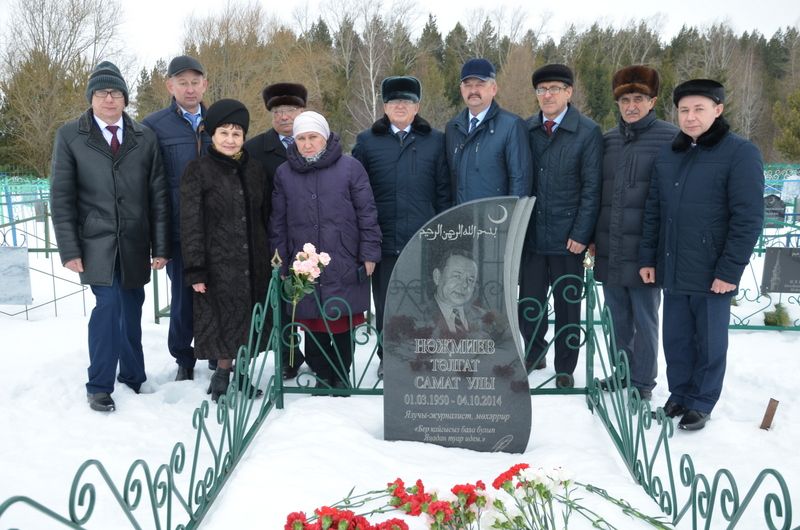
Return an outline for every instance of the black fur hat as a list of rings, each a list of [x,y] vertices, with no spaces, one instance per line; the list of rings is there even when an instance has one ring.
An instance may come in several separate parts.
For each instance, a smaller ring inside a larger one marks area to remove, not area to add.
[[[271,110],[274,107],[285,105],[305,108],[307,104],[307,90],[302,84],[288,83],[276,83],[271,85],[266,86],[262,92],[262,96],[267,110]]]
[[[392,100],[409,100],[416,103],[420,101],[421,95],[421,85],[417,78],[410,76],[393,76],[383,79],[381,86],[381,91],[383,102],[385,103]]]
[[[643,65],[633,65],[616,71],[612,79],[612,86],[614,98],[617,101],[622,95],[635,92],[654,98],[658,96],[660,85],[660,80],[658,72],[654,69]]]
[[[673,92],[673,101],[676,107],[682,97],[693,95],[698,95],[706,97],[712,100],[717,104],[724,103],[725,95],[724,86],[718,82],[710,79],[693,79],[676,86]]]
[[[239,101],[234,99],[222,99],[217,101],[207,109],[204,121],[207,132],[212,136],[217,128],[223,125],[230,124],[239,125],[243,129],[245,136],[249,126],[249,112],[245,105]]]
[[[573,87],[574,79],[573,73],[568,66],[561,64],[548,64],[534,71],[532,75],[532,84],[534,88],[539,84],[546,81],[559,81]]]

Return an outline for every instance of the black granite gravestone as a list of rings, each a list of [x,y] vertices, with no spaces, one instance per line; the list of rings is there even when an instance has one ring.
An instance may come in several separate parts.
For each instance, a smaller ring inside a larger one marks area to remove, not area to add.
[[[403,250],[391,277],[384,316],[384,431],[386,440],[410,440],[483,451],[525,452],[531,427],[531,403],[517,316],[517,281],[523,241],[534,198],[499,197],[466,203],[441,214],[425,225]]]
[[[800,293],[800,249],[796,248],[767,248],[764,264],[761,287],[761,293],[775,292],[782,293]]]
[[[786,204],[778,195],[771,194],[764,197],[765,219],[765,226],[769,228],[778,228],[784,226],[786,211]]]

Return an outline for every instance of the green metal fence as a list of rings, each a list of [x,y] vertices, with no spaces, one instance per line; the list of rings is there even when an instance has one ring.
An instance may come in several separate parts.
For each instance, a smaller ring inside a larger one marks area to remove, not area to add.
[[[299,323],[280,324],[280,281],[275,267],[265,302],[254,307],[248,343],[238,350],[234,381],[218,407],[203,401],[190,418],[196,434],[192,443],[177,442],[165,463],[153,467],[141,459],[131,463],[122,485],[113,481],[102,462],[88,459],[77,471],[71,485],[68,513],[62,514],[26,496],[13,496],[0,504],[0,523],[11,510],[34,510],[60,526],[82,530],[103,510],[120,510],[133,529],[148,527],[183,530],[197,529],[273,408],[282,408],[285,393],[313,394],[313,375],[303,375],[292,385],[284,385],[281,376],[281,352],[292,344],[290,329],[303,329]],[[610,316],[602,305],[598,288],[590,268],[586,273],[584,290],[570,302],[582,304],[585,316],[579,327],[554,331],[574,336],[573,345],[585,351],[586,386],[569,389],[546,388],[547,381],[530,390],[532,396],[547,394],[585,394],[588,409],[599,418],[633,478],[675,524],[691,522],[693,528],[735,528],[743,520],[757,518],[757,525],[743,528],[800,529],[793,525],[792,498],[785,480],[777,469],[763,469],[752,483],[741,488],[731,471],[724,469],[701,472],[689,454],[672,455],[669,444],[674,432],[672,420],[640,398],[635,388],[622,388],[621,382],[628,372],[626,353],[617,349]],[[367,370],[375,370],[375,347],[365,348],[376,332],[367,324],[357,327],[353,334],[361,362],[347,373],[348,388],[325,390],[329,393],[383,395],[379,383],[365,384]],[[252,384],[266,389],[263,399],[254,399],[240,389]],[[114,505],[98,507],[99,491],[110,492]],[[549,318],[549,307],[530,316],[531,320]],[[601,392],[598,381],[609,378],[612,391]],[[336,352],[330,362],[342,369],[340,353]],[[100,482],[89,481],[90,470],[100,475]],[[272,309],[269,322],[267,307]]]
[[[13,509],[31,509],[68,528],[83,529],[101,509],[96,505],[100,490],[111,493],[114,505],[101,510],[121,510],[132,528],[197,529],[272,409],[283,406],[284,393],[312,393],[312,385],[284,386],[281,380],[281,350],[291,344],[286,333],[280,333],[278,268],[274,269],[266,302],[254,307],[248,343],[239,349],[233,383],[216,407],[204,400],[190,418],[196,433],[192,444],[176,443],[166,462],[153,468],[141,459],[131,464],[122,484],[114,483],[102,462],[88,459],[78,470],[70,487],[69,514],[62,514],[27,497],[13,497],[0,504],[0,520]],[[629,370],[625,351],[617,351],[610,314],[599,304],[600,295],[591,270],[587,270],[584,297],[585,319],[579,332],[586,356],[587,386],[576,390],[532,388],[532,396],[544,393],[585,393],[588,407],[602,423],[632,476],[674,524],[691,521],[692,528],[735,528],[744,517],[758,519],[758,525],[744,528],[793,529],[792,498],[785,480],[777,469],[764,469],[748,487],[739,487],[732,472],[726,469],[701,474],[689,454],[673,455],[669,449],[674,426],[661,409],[653,411],[649,402],[640,400],[637,390],[620,385]],[[363,370],[348,375],[350,388],[329,391],[381,395],[383,390],[376,385],[362,386],[364,370],[375,364],[368,362]],[[250,392],[239,392],[251,384],[267,389],[263,399],[250,398]],[[599,389],[600,378],[612,381],[608,393]],[[356,341],[364,342],[366,329],[356,330]],[[89,470],[101,475],[100,482],[89,481]],[[268,321],[266,307],[272,307],[273,321]],[[374,351],[358,353],[372,360]],[[598,378],[593,376],[594,366],[599,366]]]

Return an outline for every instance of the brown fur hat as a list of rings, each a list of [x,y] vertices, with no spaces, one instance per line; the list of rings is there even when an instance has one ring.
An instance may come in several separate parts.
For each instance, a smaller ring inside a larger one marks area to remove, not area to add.
[[[271,85],[266,86],[262,92],[262,96],[267,110],[271,110],[273,107],[285,105],[305,108],[307,103],[307,90],[302,84],[288,83],[276,83]]]
[[[612,81],[613,96],[615,100],[619,99],[624,94],[636,92],[652,97],[657,97],[660,85],[659,73],[654,69],[643,65],[633,65],[628,67],[621,69],[614,74]]]

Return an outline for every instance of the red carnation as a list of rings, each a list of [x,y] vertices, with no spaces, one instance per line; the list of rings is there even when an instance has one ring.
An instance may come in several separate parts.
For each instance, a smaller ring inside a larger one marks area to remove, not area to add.
[[[529,468],[529,465],[525,463],[521,463],[513,466],[508,470],[501,474],[494,480],[492,484],[495,489],[501,489],[504,483],[513,479],[517,474],[521,470]]]
[[[454,512],[450,503],[445,501],[436,501],[430,503],[427,510],[428,514],[433,517],[436,522],[440,523],[446,523],[452,519]]]
[[[476,487],[470,484],[464,484],[462,485],[455,485],[451,490],[452,493],[464,501],[464,506],[469,506],[473,504],[477,500]]]
[[[397,518],[393,518],[378,524],[375,530],[409,530],[409,528],[405,521]]]
[[[306,516],[304,512],[291,512],[287,517],[287,521],[284,530],[303,530],[305,526],[306,520]]]

